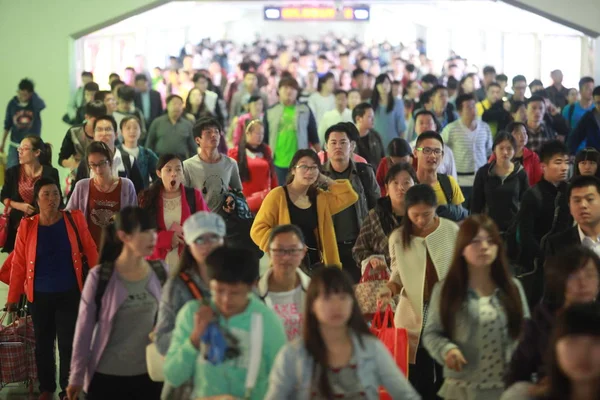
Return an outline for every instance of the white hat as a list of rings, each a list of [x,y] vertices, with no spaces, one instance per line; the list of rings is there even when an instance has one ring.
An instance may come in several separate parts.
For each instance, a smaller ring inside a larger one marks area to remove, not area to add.
[[[204,211],[200,211],[190,216],[183,224],[183,230],[185,242],[189,245],[193,244],[198,237],[207,233],[211,233],[221,237],[226,236],[226,227],[225,222],[222,217],[214,213]]]

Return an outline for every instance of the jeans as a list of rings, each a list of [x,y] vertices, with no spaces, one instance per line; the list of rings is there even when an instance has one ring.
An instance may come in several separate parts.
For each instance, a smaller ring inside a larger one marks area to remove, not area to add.
[[[59,369],[59,381],[62,392],[66,392],[69,381],[69,374],[72,352],[72,347],[80,299],[80,290],[76,287],[67,292],[52,293],[34,292],[34,302],[29,302],[29,309],[31,313],[36,343],[35,352],[38,377],[40,384],[40,391],[54,393],[56,389],[56,378],[55,341],[57,337],[60,362]]]
[[[93,377],[89,386],[86,400],[160,400],[161,392],[163,384],[160,382],[155,382],[151,380],[148,374],[132,376],[119,376],[103,374],[96,372]]]
[[[275,166],[275,170],[279,185],[282,186],[286,185],[286,181],[289,169],[287,168],[282,168]]]

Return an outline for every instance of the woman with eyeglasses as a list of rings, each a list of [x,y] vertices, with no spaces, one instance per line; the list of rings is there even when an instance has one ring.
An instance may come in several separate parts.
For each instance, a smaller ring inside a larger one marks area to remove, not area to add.
[[[268,252],[271,262],[271,266],[261,278],[258,283],[258,295],[281,319],[289,342],[302,335],[302,323],[305,312],[304,308],[306,289],[311,279],[299,268],[307,251],[302,232],[297,226],[288,224],[275,227],[270,233]]]
[[[179,264],[172,270],[172,274],[163,287],[156,325],[154,331],[154,341],[160,354],[165,356],[169,348],[178,312],[188,302],[199,297],[209,301],[211,297],[206,262],[206,257],[215,249],[224,245],[224,239],[226,232],[225,223],[221,216],[205,211],[199,211],[188,218],[183,224],[183,250]],[[194,386],[189,382],[179,387],[175,388],[167,383],[164,386],[161,399],[166,400],[173,400],[188,399]]]
[[[320,173],[321,164],[318,156],[312,149],[303,149],[297,151],[291,161],[286,185],[273,189],[266,197],[254,221],[250,234],[253,241],[264,251],[268,251],[268,245],[271,232],[276,226],[286,224],[294,224],[300,228],[304,236],[308,249],[303,265],[309,274],[313,265],[320,262],[329,265],[337,265],[341,267],[332,216],[352,205],[358,200],[358,196],[352,187],[349,180],[333,180]],[[327,190],[323,190],[319,187],[324,186]]]
[[[389,249],[389,237],[395,229],[399,227],[406,215],[405,202],[405,194],[417,182],[416,173],[409,163],[400,163],[392,166],[386,175],[385,184],[387,195],[379,199],[374,209],[370,210],[362,225],[360,232],[353,249],[353,257],[362,268],[363,272],[368,264],[377,269],[389,268],[391,264]]]
[[[501,232],[505,232],[519,211],[520,203],[524,193],[529,187],[527,174],[521,164],[513,161],[514,156],[517,145],[515,138],[507,132],[500,131],[494,139],[492,150],[496,158],[491,162],[481,167],[477,172],[475,176],[471,201],[471,213],[476,214],[487,214],[494,220]]]
[[[242,137],[238,146],[229,149],[228,156],[237,161],[241,181],[244,195],[251,211],[256,215],[264,199],[271,189],[278,186],[278,182],[273,163],[272,149],[263,141],[264,137],[264,126],[262,121],[258,119],[254,119],[249,122],[245,129],[245,133]]]
[[[498,400],[504,391],[504,378],[521,332],[524,318],[529,318],[528,303],[520,283],[510,273],[503,242],[498,229],[492,220],[484,215],[473,215],[463,221],[458,232],[451,265],[445,280],[434,287],[423,335],[424,345],[431,357],[444,367],[444,383],[437,395],[448,400]]]
[[[86,159],[89,169],[94,172],[94,177],[83,179],[77,182],[66,209],[70,210],[77,209],[82,211],[86,217],[89,229],[95,242],[99,247],[101,240],[102,230],[111,224],[114,215],[127,206],[138,206],[137,197],[134,185],[131,180],[114,176],[112,167],[113,159],[113,154],[109,148],[104,142],[94,141],[88,146]]]
[[[52,167],[52,149],[50,145],[43,142],[39,136],[31,135],[24,138],[17,149],[19,164],[6,170],[5,175],[5,181],[0,194],[0,198],[5,207],[5,212],[9,212],[7,231],[7,239],[1,252],[8,253],[13,252],[17,229],[22,218],[33,214],[37,211],[34,206],[34,185],[40,178],[49,178],[59,184],[59,175],[57,169]]]

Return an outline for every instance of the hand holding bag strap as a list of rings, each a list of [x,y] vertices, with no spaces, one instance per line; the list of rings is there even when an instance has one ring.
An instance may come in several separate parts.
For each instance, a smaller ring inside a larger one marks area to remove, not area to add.
[[[259,313],[253,313],[251,317],[249,359],[249,364],[246,376],[245,389],[246,387],[245,399],[250,399],[257,380],[262,356],[263,338],[263,316]]]
[[[74,230],[78,245],[78,248],[82,262],[82,281],[85,282],[89,271],[89,266],[87,257],[84,252],[83,247],[77,226],[76,225],[70,211],[66,211],[64,214]]]

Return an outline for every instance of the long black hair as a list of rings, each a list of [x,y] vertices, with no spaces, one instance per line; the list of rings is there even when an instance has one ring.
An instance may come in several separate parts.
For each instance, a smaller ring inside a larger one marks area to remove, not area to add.
[[[575,157],[574,170],[574,176],[579,176],[582,174],[579,170],[579,163],[585,161],[591,161],[596,163],[598,167],[595,176],[600,178],[600,152],[592,147],[586,147],[578,152]]]
[[[164,187],[163,182],[161,178],[157,178],[150,186],[150,187],[142,192],[139,196],[140,200],[139,202],[141,207],[148,210],[154,210],[154,214],[158,204],[158,200],[162,192]],[[181,157],[175,154],[169,153],[165,153],[160,156],[157,163],[156,169],[159,171],[169,162],[172,160],[177,159],[183,164]]]
[[[424,204],[433,208],[437,207],[437,198],[435,192],[431,186],[426,184],[419,184],[410,188],[405,195],[405,217],[404,217],[400,228],[402,229],[402,238],[403,246],[405,249],[409,247],[411,243],[411,238],[413,231],[413,225],[408,215],[408,210],[412,207],[420,204]]]
[[[386,80],[390,81],[391,86],[391,80],[387,74],[380,74],[375,81],[375,88],[373,91],[371,99],[371,104],[376,112],[380,102],[380,95],[376,85],[382,84]],[[392,94],[391,89],[388,95],[388,99],[387,104],[386,113],[390,113],[394,109],[395,105],[395,100]]]
[[[348,275],[336,266],[325,266],[318,269],[312,274],[310,283],[306,291],[305,308],[305,320],[303,330],[303,339],[306,350],[314,361],[312,381],[323,398],[332,398],[333,394],[327,373],[329,365],[328,352],[319,328],[320,323],[313,311],[313,305],[317,298],[322,294],[328,295],[333,294],[346,294],[351,296],[353,303],[352,312],[347,324],[351,333],[358,335],[361,345],[363,345],[362,337],[372,335],[366,323],[354,293],[353,285]]]
[[[23,139],[26,139],[31,143],[32,149],[31,151],[34,152],[39,150],[40,154],[38,158],[39,164],[47,166],[52,166],[52,147],[50,144],[46,143],[42,140],[40,136],[36,135],[28,135]]]
[[[272,159],[271,152],[267,149],[267,145],[263,142],[255,148],[249,145],[246,140],[246,136],[254,129],[258,126],[262,126],[264,128],[263,122],[258,119],[254,119],[249,122],[245,128],[244,133],[240,139],[238,150],[238,166],[240,178],[242,182],[250,181],[250,171],[248,167],[248,162],[246,153],[246,149],[250,149],[250,151],[262,153],[264,158],[269,164],[269,175],[272,176],[275,172]]]
[[[103,229],[102,237],[101,241],[99,259],[99,265],[106,262],[113,263],[118,257],[123,249],[123,242],[117,237],[117,231],[122,231],[128,234],[132,234],[136,232],[141,232],[152,229],[156,229],[156,218],[146,210],[139,207],[127,206],[115,215],[113,222]]]
[[[185,103],[184,112],[193,115],[196,119],[200,119],[202,117],[210,116],[212,117],[213,115],[208,109],[205,104],[205,95],[202,95],[202,100],[199,106],[197,113],[195,115],[192,111],[192,108],[190,103],[190,99],[191,95],[195,90],[200,91],[199,89],[194,87],[189,92],[186,98]]]

